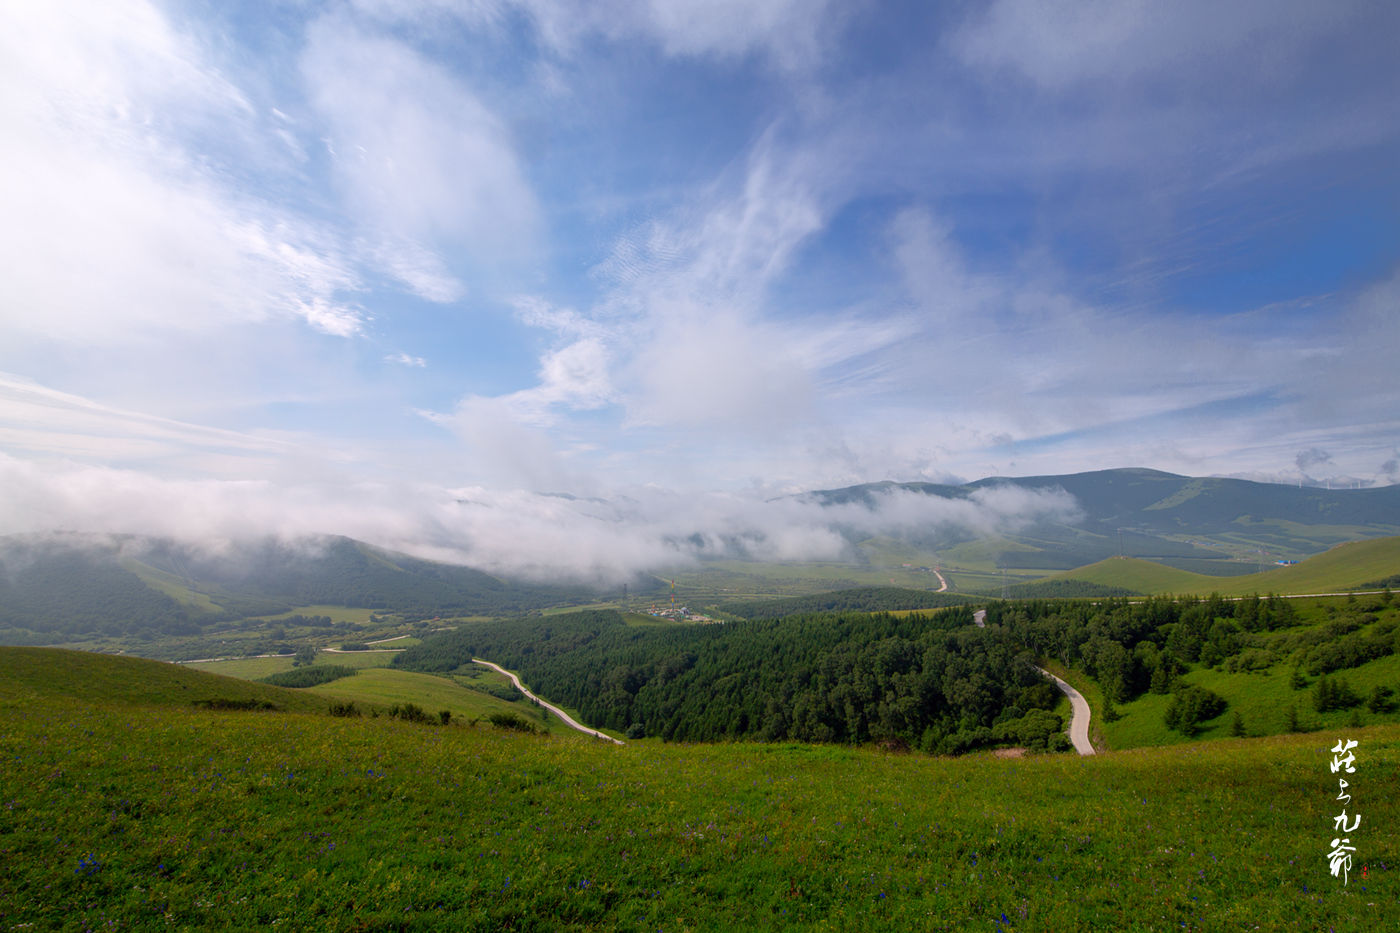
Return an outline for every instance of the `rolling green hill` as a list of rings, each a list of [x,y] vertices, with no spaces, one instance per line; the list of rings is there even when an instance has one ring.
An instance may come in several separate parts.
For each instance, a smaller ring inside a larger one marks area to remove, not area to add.
[[[1156,562],[1130,558],[1110,559],[1052,577],[1048,581],[1080,581],[1104,586],[1119,587],[1143,594],[1219,594],[1238,596],[1256,593],[1301,594],[1333,592],[1358,588],[1400,572],[1400,536],[1347,543],[1291,566],[1274,567],[1261,573],[1224,577],[1213,577],[1176,569]]]
[[[565,732],[570,730],[555,718],[542,719],[538,708],[522,700],[511,702],[468,688],[454,678],[387,668],[369,668],[352,677],[309,688],[308,692],[331,698],[354,702],[363,708],[376,707],[383,710],[400,703],[414,703],[434,715],[441,710],[448,710],[455,719],[467,721],[500,713],[512,713],[531,722],[535,727],[546,731]]]
[[[328,707],[324,700],[299,692],[205,672],[166,662],[59,649],[15,647],[0,649],[0,703],[19,705],[54,697],[103,706],[171,706],[188,707],[208,700],[225,700],[241,704],[268,705],[282,711],[323,712]]]
[[[1103,586],[1120,587],[1139,594],[1179,593],[1179,594],[1217,591],[1220,584],[1232,578],[1209,576],[1176,569],[1156,562],[1137,558],[1110,558],[1068,572],[1047,578],[1044,582],[1059,581],[1079,581]]]
[[[55,644],[96,637],[142,639],[197,635],[211,626],[249,617],[273,616],[313,604],[390,610],[412,616],[513,614],[542,607],[597,600],[599,593],[586,588],[543,585],[500,579],[474,569],[431,562],[382,550],[348,538],[328,537],[290,542],[268,539],[207,549],[168,540],[127,536],[25,535],[0,538],[0,644]]]
[[[100,658],[81,701],[55,682],[56,668],[9,649],[0,651],[0,804],[0,928],[528,930],[1050,930],[1383,929],[1397,898],[1399,799],[1389,778],[1400,766],[1400,726],[1347,729],[1357,746],[1349,812],[1362,814],[1348,884],[1330,874],[1327,857],[1337,786],[1327,767],[1333,734],[1234,740],[1079,757],[941,759],[826,746],[609,744],[475,728],[295,713],[255,714],[198,710],[176,698],[134,714],[113,678],[130,659]],[[19,699],[10,685],[15,674],[30,685]]]
[[[807,493],[808,500],[827,505],[858,503],[873,506],[884,495],[897,491],[950,499],[965,499],[994,494],[998,489],[1069,493],[1082,513],[1073,525],[1046,521],[1003,535],[1004,544],[991,561],[998,568],[1060,572],[1120,555],[1175,563],[1186,569],[1218,575],[1239,571],[1238,559],[1267,554],[1274,558],[1298,559],[1351,540],[1400,534],[1400,486],[1339,490],[1291,486],[1218,478],[1193,478],[1146,469],[1115,469],[1067,475],[984,479],[960,486],[885,482]],[[926,549],[951,553],[967,547],[974,537],[967,531],[933,529],[912,539]]]

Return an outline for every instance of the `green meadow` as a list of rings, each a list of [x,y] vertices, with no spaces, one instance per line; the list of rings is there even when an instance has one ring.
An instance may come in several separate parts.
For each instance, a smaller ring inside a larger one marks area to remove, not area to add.
[[[126,569],[134,573],[149,586],[179,602],[191,607],[198,612],[217,613],[221,611],[221,607],[206,594],[192,589],[188,586],[186,581],[174,574],[147,565],[133,559],[123,559],[120,564]]]
[[[1290,566],[1275,566],[1258,573],[1229,576],[1211,576],[1182,570],[1151,561],[1134,558],[1112,558],[1047,578],[1051,580],[1074,580],[1122,587],[1146,594],[1219,594],[1229,596],[1275,593],[1283,595],[1323,593],[1358,589],[1396,574],[1400,569],[1400,537],[1387,537],[1343,544]]]
[[[1291,685],[1292,664],[1285,662],[1263,670],[1230,672],[1202,667],[1182,675],[1184,685],[1206,687],[1227,700],[1227,711],[1203,724],[1193,740],[1167,728],[1163,718],[1171,696],[1147,693],[1130,702],[1115,705],[1121,718],[1111,723],[1101,722],[1102,698],[1086,696],[1094,709],[1108,747],[1118,749],[1229,738],[1235,714],[1239,714],[1246,735],[1272,735],[1288,731],[1290,710],[1302,731],[1345,731],[1354,724],[1400,723],[1400,710],[1393,705],[1385,712],[1373,712],[1362,702],[1352,708],[1318,712],[1314,705],[1314,692],[1319,676],[1304,676],[1300,687]],[[1330,681],[1343,680],[1363,699],[1377,687],[1388,687],[1400,694],[1400,655],[1392,655],[1327,675]]]
[[[285,619],[295,615],[308,616],[327,616],[334,622],[347,622],[362,626],[371,625],[371,616],[383,614],[374,609],[318,604],[300,607],[279,614],[261,617],[269,621]]]
[[[228,676],[255,680],[272,674],[293,670],[295,655],[288,654],[279,656],[238,658],[193,662],[183,665],[190,668]],[[365,651],[328,652],[319,650],[316,655],[316,664],[332,664],[360,668],[388,666],[401,648],[385,648]],[[406,647],[410,642],[394,642]]]
[[[434,716],[441,710],[449,711],[455,719],[468,721],[502,713],[511,713],[529,721],[537,729],[563,732],[569,729],[552,716],[545,718],[541,710],[523,698],[514,702],[502,700],[466,686],[468,679],[459,681],[449,677],[383,668],[369,668],[349,677],[306,689],[308,693],[324,696],[328,700],[351,701],[364,708],[382,710],[403,703],[414,703]],[[500,684],[508,683],[506,678],[489,671]]]
[[[354,652],[318,652],[316,665],[334,665],[358,668],[358,674],[295,692],[324,699],[321,705],[328,707],[331,702],[353,702],[366,714],[385,711],[396,705],[412,702],[434,716],[444,709],[457,719],[471,720],[506,713],[514,714],[528,721],[534,728],[546,732],[566,732],[569,728],[523,698],[513,702],[500,699],[472,687],[494,685],[501,688],[510,684],[504,676],[484,668],[477,672],[440,676],[388,669],[397,651],[371,651]],[[292,656],[272,658],[242,658],[182,665],[232,677],[253,680],[294,669]]]
[[[0,860],[0,929],[214,929],[695,930],[1380,929],[1394,913],[1400,725],[1074,756],[943,759],[828,746],[608,744],[561,735],[530,736],[483,725],[433,725],[288,711],[217,712],[193,707],[186,697],[237,691],[290,703],[283,691],[164,665],[55,651],[0,651]],[[1328,749],[1342,735],[1359,741],[1350,812],[1362,816],[1348,885],[1329,874],[1327,856],[1338,805]],[[84,686],[58,686],[80,672]]]

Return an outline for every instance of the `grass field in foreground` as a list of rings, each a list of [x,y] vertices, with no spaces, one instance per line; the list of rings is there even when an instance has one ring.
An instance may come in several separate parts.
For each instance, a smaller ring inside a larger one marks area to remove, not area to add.
[[[0,693],[0,861],[0,929],[240,929],[278,925],[293,929],[614,930],[1056,930],[1381,929],[1396,904],[1399,726],[1345,731],[1359,743],[1349,811],[1364,819],[1350,837],[1356,858],[1346,887],[1326,869],[1337,785],[1328,768],[1331,734],[1217,742],[1096,756],[940,759],[828,747],[609,745],[584,740],[309,714],[207,712],[180,705],[135,710],[116,691],[106,700],[100,674],[84,702],[65,695]]]

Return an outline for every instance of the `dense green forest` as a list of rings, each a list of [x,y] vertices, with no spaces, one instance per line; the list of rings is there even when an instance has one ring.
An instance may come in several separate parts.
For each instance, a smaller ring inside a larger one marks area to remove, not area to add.
[[[1056,749],[1064,746],[1061,718],[1048,712],[1060,699],[1056,689],[1035,671],[1029,654],[1019,649],[1006,629],[976,629],[970,608],[954,607],[929,616],[845,613],[810,615],[709,626],[628,627],[616,611],[592,611],[469,626],[428,639],[398,656],[394,665],[418,671],[451,671],[480,656],[517,671],[538,692],[577,710],[586,721],[636,736],[646,734],[682,742],[742,739],[851,743],[879,742],[950,754],[1003,741]]]
[[[850,588],[804,596],[781,598],[730,600],[720,604],[719,609],[725,613],[749,619],[773,619],[795,614],[838,611],[886,611],[941,608],[965,604],[971,601],[969,597],[946,593],[897,587],[852,587]]]
[[[1015,643],[1089,673],[1101,684],[1109,704],[1127,702],[1147,692],[1174,695],[1168,725],[1190,735],[1196,724],[1223,712],[1223,705],[1182,683],[1181,677],[1193,664],[1234,673],[1263,671],[1280,664],[1292,665],[1296,677],[1333,674],[1394,653],[1400,648],[1400,611],[1388,593],[1325,606],[1323,624],[1302,626],[1292,601],[1272,596],[1229,600],[1216,596],[1205,598],[1154,598],[1142,601],[995,601],[987,607],[986,625],[1003,629]],[[1317,708],[1342,701],[1328,696]]]

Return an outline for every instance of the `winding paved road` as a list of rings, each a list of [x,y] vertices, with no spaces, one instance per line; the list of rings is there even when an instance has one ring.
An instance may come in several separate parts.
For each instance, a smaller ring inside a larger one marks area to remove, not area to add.
[[[1067,683],[1044,669],[1037,668],[1040,672],[1054,681],[1059,688],[1070,700],[1072,708],[1072,715],[1069,732],[1072,744],[1080,755],[1092,755],[1096,753],[1089,739],[1088,731],[1091,712],[1087,702],[1080,693]]]
[[[473,658],[473,662],[490,668],[509,677],[516,688],[528,698],[554,713],[567,725],[581,732],[622,745],[626,743],[618,739],[580,724],[565,712],[532,693],[525,687],[516,674],[492,662],[481,659]]]
[[[1052,679],[1063,693],[1071,700],[1072,714],[1069,730],[1071,742],[1079,755],[1092,755],[1096,753],[1089,739],[1088,730],[1091,712],[1087,702],[1080,693],[1067,683],[1044,669],[1036,668],[1044,675]],[[986,610],[979,610],[974,613],[974,623],[980,627],[985,627]]]

